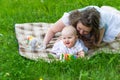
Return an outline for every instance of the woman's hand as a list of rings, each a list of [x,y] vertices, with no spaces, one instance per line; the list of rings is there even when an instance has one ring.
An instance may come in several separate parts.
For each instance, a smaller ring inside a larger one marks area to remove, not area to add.
[[[46,49],[46,45],[45,44],[41,44],[39,47],[39,50],[45,50]]]

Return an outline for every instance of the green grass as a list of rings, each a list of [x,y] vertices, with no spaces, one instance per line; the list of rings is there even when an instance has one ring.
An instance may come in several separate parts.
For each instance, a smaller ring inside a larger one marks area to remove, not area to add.
[[[64,12],[79,8],[81,8],[90,5],[96,5],[98,6],[107,5],[115,7],[120,10],[119,0],[104,0],[106,1],[100,0],[0,0],[0,80],[38,80],[41,78],[44,80],[119,80],[120,78],[120,55],[118,54],[111,54],[101,53],[94,56],[88,60],[86,59],[80,59],[62,63],[60,62],[55,62],[49,63],[42,61],[33,61],[20,56],[18,50],[18,44],[15,35],[14,25],[17,23],[36,22],[46,22],[53,23],[62,16]]]

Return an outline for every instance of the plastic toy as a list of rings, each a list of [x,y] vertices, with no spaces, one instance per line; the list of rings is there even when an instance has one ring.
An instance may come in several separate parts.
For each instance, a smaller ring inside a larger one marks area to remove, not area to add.
[[[29,42],[32,41],[34,37],[32,36],[28,36],[27,39],[27,44],[31,43]]]
[[[37,39],[32,36],[28,36],[27,39],[27,43],[29,48],[34,49],[40,46],[39,45],[39,44]]]
[[[67,61],[78,58],[76,56],[71,54],[65,53],[66,54],[61,54],[60,56],[60,60],[63,61]]]

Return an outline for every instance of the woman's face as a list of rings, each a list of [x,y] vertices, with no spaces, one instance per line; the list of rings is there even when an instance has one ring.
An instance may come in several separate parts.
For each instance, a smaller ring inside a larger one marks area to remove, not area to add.
[[[76,27],[78,31],[81,35],[85,35],[89,34],[92,29],[91,27],[84,26],[80,21],[77,25],[77,27]]]

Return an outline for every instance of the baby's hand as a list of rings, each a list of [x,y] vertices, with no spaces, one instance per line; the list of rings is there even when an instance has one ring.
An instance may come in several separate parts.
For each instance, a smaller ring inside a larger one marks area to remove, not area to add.
[[[85,55],[84,51],[80,51],[77,56],[77,58],[81,57],[82,59]]]

